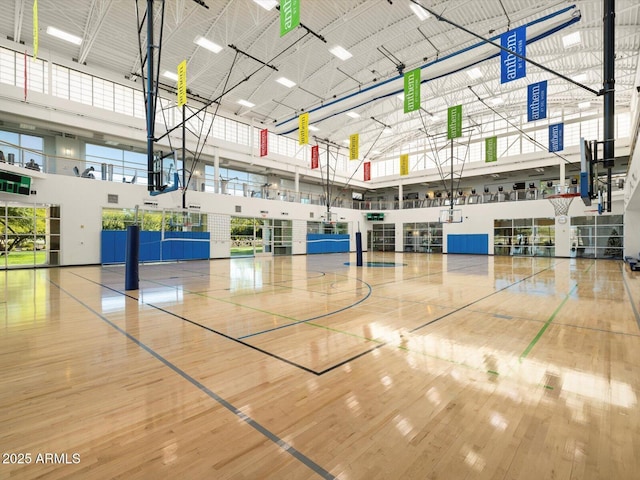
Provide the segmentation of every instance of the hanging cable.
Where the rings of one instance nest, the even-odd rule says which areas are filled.
[[[528,134],[513,122],[508,119],[508,117],[504,116],[488,104],[482,99],[479,96],[473,89],[471,86],[468,86],[469,90],[473,93],[480,102],[505,121],[510,125],[517,130],[535,145],[539,147],[552,153],[559,158],[563,159],[567,164],[573,164],[574,162],[569,161],[567,158],[561,155],[556,152],[552,152],[548,150],[548,147],[539,142]]]

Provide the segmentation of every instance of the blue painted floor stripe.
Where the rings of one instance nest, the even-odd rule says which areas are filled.
[[[104,322],[126,337],[166,366],[182,377],[232,413],[276,444],[285,451],[304,464],[321,477],[327,479],[336,479],[333,475],[296,449],[253,419],[242,412],[237,408],[185,372],[123,329],[112,322],[95,310],[54,282],[50,280],[51,283],[85,308],[90,311]]]

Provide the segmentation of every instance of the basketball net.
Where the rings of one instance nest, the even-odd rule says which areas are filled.
[[[580,194],[571,194],[560,194],[549,196],[547,198],[553,206],[555,211],[555,216],[567,216],[569,208],[574,198]]]

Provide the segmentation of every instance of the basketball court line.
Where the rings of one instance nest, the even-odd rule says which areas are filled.
[[[291,290],[296,290],[319,294],[322,295],[331,295],[325,292],[312,290],[302,288],[297,288],[278,285],[280,283],[284,283],[299,280],[304,280],[321,278],[327,274],[325,274],[312,277],[304,277],[287,280],[272,282],[264,282],[262,285]],[[205,293],[210,292],[229,291],[229,288],[216,288],[200,291],[189,291],[188,293],[206,296]],[[144,278],[143,281],[171,288],[176,288],[175,285],[170,285],[156,280]],[[203,274],[197,276],[206,277],[222,278],[228,280],[228,276]],[[256,292],[248,292],[239,294],[231,295],[231,298],[241,297],[247,295],[256,295]],[[112,272],[121,276],[125,276],[125,272]],[[164,277],[167,278],[195,278],[196,276],[192,277]],[[270,314],[278,316],[278,314],[266,311],[262,313]],[[216,300],[225,301],[221,299],[213,297],[208,297]],[[259,292],[262,293],[272,293],[270,292]],[[236,304],[240,306],[244,305]]]
[[[341,308],[335,311],[326,313],[321,315],[304,320],[297,321],[293,323],[279,326],[268,329],[261,331],[238,337],[238,339],[243,339],[248,338],[289,327],[297,325],[302,323],[306,323],[333,315],[352,308],[365,301],[371,296],[372,290],[371,286],[368,283],[358,279],[354,279],[364,284],[368,289],[368,293],[362,298],[356,302],[350,305]]]
[[[441,320],[468,307],[488,298],[512,287],[544,272],[553,269],[558,262],[554,262],[550,266],[538,271],[523,278],[502,288],[473,301],[467,304],[457,308],[447,313],[413,329],[409,331],[411,333],[421,329],[432,324]]]
[[[402,279],[403,282],[427,277],[456,271],[461,270],[467,269],[486,264],[486,262],[468,265],[465,265],[445,270],[439,270],[434,272],[430,272],[426,274],[419,275]],[[397,283],[397,280],[393,279],[395,280],[391,280],[370,285],[374,287],[385,285],[392,283]]]
[[[387,342],[380,343],[374,347],[342,361],[337,364],[318,372],[271,353],[223,333],[194,321],[173,313],[155,305],[145,303],[145,304],[183,320],[230,339],[292,365],[319,376],[331,371],[363,356],[386,345]],[[409,331],[411,333],[432,324],[483,300],[514,286],[553,268],[559,263],[556,261],[551,265],[525,277],[491,293],[428,322]],[[120,291],[86,278],[84,279],[113,291],[137,300],[136,298]],[[316,318],[296,322],[296,324],[304,323],[319,328],[327,328],[320,325],[307,323],[318,318]],[[332,329],[337,333],[341,333],[356,336],[348,332]],[[375,342],[380,340],[378,340],[361,337],[365,340]],[[321,315],[319,318],[329,316],[331,313]],[[586,271],[588,271],[594,265],[592,263]],[[81,278],[85,278],[72,272],[70,272]],[[428,276],[432,274],[428,274],[420,277]],[[363,299],[357,303],[362,303]],[[370,289],[371,285],[367,284]],[[160,282],[150,281],[154,283]],[[371,295],[371,289],[369,295]]]
[[[317,278],[320,278],[326,275],[326,273],[321,271],[307,270],[307,271],[315,273],[319,273],[319,275],[312,277],[308,277],[302,276],[298,277],[293,275],[288,275],[285,273],[277,273],[277,275],[286,276],[292,277],[288,280],[279,280],[272,283],[272,284],[289,282],[299,280],[305,280]],[[215,277],[228,278],[228,276],[219,275],[215,275],[210,273],[204,273],[203,271],[202,276],[211,276]],[[182,269],[182,271],[198,272],[198,270]]]
[[[368,289],[368,293],[362,298],[353,304],[345,306],[337,310],[306,319],[300,320],[294,318],[286,315],[268,311],[245,305],[227,300],[209,296],[204,293],[191,291],[185,289],[181,290],[186,293],[205,297],[214,300],[252,310],[286,319],[292,321],[292,323],[282,325],[261,331],[238,337],[237,340],[241,340],[285,328],[320,319],[352,308],[368,299],[372,292],[371,286],[367,282],[340,274],[335,274],[364,284]],[[151,280],[143,279],[141,280],[170,288],[175,288],[174,286],[165,284],[156,280]],[[332,295],[325,292],[318,292],[313,290],[297,289],[312,293],[327,295]],[[72,272],[75,275],[80,276],[80,278],[85,278]],[[347,291],[338,293],[351,293]],[[122,293],[118,289],[113,290]],[[110,288],[103,284],[100,285]],[[330,285],[333,285],[337,282],[334,282]]]
[[[145,302],[143,304],[174,317],[218,335],[264,354],[307,372],[318,376],[317,372],[309,368],[250,344],[241,341],[236,338],[214,329],[153,304]],[[134,300],[138,302],[138,298],[108,286],[82,276],[77,274],[74,272],[68,272],[71,274],[96,285]]]
[[[179,375],[248,425],[255,429],[285,452],[289,454],[323,478],[335,480],[336,477],[299,451],[290,444],[244,413],[238,408],[220,396],[158,353],[125,330],[115,324],[98,312],[53,281],[49,280],[50,283],[66,294],[92,313],[101,320],[131,341],[174,372]]]
[[[578,286],[577,282],[566,295],[562,301],[558,306],[553,312],[536,335],[518,358],[521,363],[523,359],[526,358],[531,351],[535,346],[546,330],[553,321],[555,317],[565,304]]]
[[[640,334],[636,334],[612,330],[608,330],[599,328],[560,322],[554,322],[554,325],[599,332],[617,335],[631,336],[640,337]],[[542,323],[546,322],[546,320],[542,320],[529,317],[525,317],[516,315],[507,315],[493,314],[495,318],[510,320],[519,320]],[[468,311],[481,314],[492,315],[492,313],[486,311],[473,309]]]
[[[210,332],[221,336],[265,354],[273,358],[318,376],[329,370],[319,372],[310,368],[278,355],[241,340],[246,337],[236,338],[178,314],[153,304],[143,301],[142,304],[149,306],[162,312],[187,322],[204,329]],[[104,284],[82,276],[74,272],[69,272],[70,274],[94,284],[139,302],[139,298]],[[314,318],[295,322],[298,324],[332,315],[334,312],[329,312]],[[282,318],[293,319],[280,314],[260,310],[250,307],[246,307],[260,312],[278,316]],[[376,349],[375,347],[359,354],[340,364],[341,365],[366,353]],[[145,280],[162,286],[161,282]],[[232,302],[224,302],[243,307],[245,307],[241,304],[236,304]],[[339,310],[342,311],[351,307],[350,305]],[[363,298],[355,304],[365,301]],[[367,297],[371,292],[370,285],[369,290]],[[187,290],[183,290],[183,292],[192,293]],[[205,295],[200,295],[208,298],[212,298]],[[294,324],[288,324],[284,326],[290,326]],[[167,287],[174,288],[172,285]]]

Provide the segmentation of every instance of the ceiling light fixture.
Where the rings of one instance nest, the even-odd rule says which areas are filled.
[[[578,103],[578,108],[581,109],[586,109],[590,107],[591,106],[591,102],[589,101],[584,101],[586,102],[582,102]]]
[[[423,21],[429,18],[430,16],[429,12],[420,6],[412,3],[410,7],[414,14],[418,17],[420,21]]]
[[[576,31],[562,37],[562,40],[564,48],[567,49],[577,45],[580,45],[582,42],[581,35],[580,31]]]
[[[320,129],[312,125],[309,125],[308,129],[311,131],[319,131]]]
[[[253,0],[256,4],[268,11],[272,10],[278,3],[277,0]]]
[[[350,117],[355,119],[360,118],[360,115],[358,113],[351,111],[349,112],[347,112],[346,115]]]
[[[285,77],[280,77],[275,81],[285,86],[286,87],[291,88],[297,84],[291,80],[290,80]]]
[[[223,47],[201,36],[199,36],[194,39],[194,43],[214,53],[218,53],[223,50]]]
[[[499,97],[495,97],[490,100],[490,103],[495,106],[501,105],[504,104],[504,100],[503,99]]]
[[[170,79],[174,81],[178,81],[178,77],[177,73],[166,70],[167,71],[164,71],[162,75],[165,77]]]
[[[46,32],[48,34],[61,39],[67,41],[76,45],[80,45],[82,42],[82,38],[72,34],[63,31],[51,26],[48,26]]]
[[[575,81],[580,83],[585,82],[587,81],[588,77],[586,73],[582,73],[572,77],[570,78]]]
[[[344,61],[352,57],[352,54],[348,51],[342,47],[338,45],[335,46],[329,50],[332,54]]]
[[[476,67],[471,69],[466,72],[469,77],[474,80],[481,78],[483,75],[480,69]]]
[[[251,108],[255,107],[255,104],[243,99],[239,100],[236,102],[241,105],[246,107]]]
[[[396,95],[397,98],[403,102],[404,102],[404,93],[399,93],[401,94]]]

